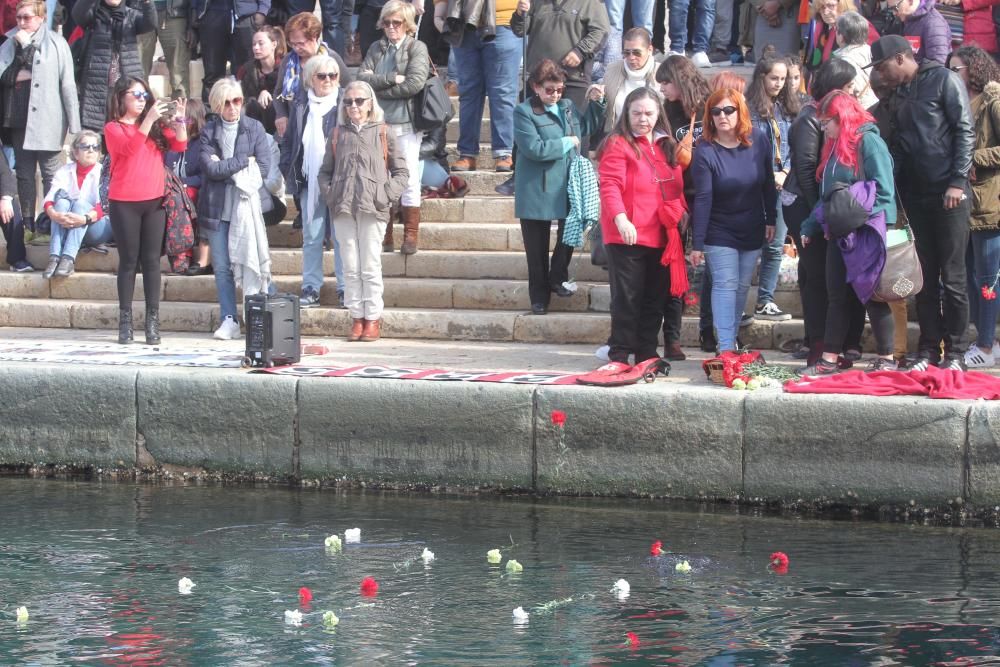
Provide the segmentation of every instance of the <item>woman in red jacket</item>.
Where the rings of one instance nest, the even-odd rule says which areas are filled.
[[[110,203],[110,220],[119,255],[117,286],[120,309],[118,343],[125,344],[133,340],[132,317],[132,303],[137,269],[141,260],[146,307],[145,330],[146,344],[155,345],[160,343],[158,310],[160,289],[160,258],[163,245],[166,221],[164,205],[165,183],[164,153],[168,151],[185,152],[187,140],[185,112],[186,104],[183,99],[172,102],[177,108],[170,114],[166,102],[155,102],[148,86],[142,79],[129,76],[118,79],[109,101],[109,121],[103,129],[111,165],[111,172],[108,195]]]
[[[628,356],[634,354],[636,365],[657,357],[657,342],[665,301],[670,293],[687,291],[686,269],[678,226],[685,213],[682,171],[675,158],[676,143],[660,99],[653,90],[644,87],[632,91],[625,100],[622,113],[602,148],[599,164],[602,232],[607,252],[612,298],[609,362],[597,370],[598,374],[614,375],[629,370]]]
[[[993,18],[993,6],[1000,4],[1000,0],[940,0],[941,4],[961,7],[963,11],[963,46],[977,46],[994,55],[998,54],[997,28]]]

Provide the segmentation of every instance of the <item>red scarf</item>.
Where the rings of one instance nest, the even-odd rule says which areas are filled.
[[[684,256],[684,248],[679,229],[679,224],[686,210],[683,199],[675,199],[662,202],[658,210],[658,216],[661,223],[665,227],[667,238],[667,245],[661,258],[661,264],[669,268],[670,274],[670,294],[674,297],[681,297],[688,291],[689,287],[686,262]]]

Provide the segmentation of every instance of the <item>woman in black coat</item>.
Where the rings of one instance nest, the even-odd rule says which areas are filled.
[[[152,0],[141,0],[137,9],[127,6],[124,0],[78,0],[72,10],[73,19],[85,32],[83,39],[87,40],[84,67],[79,86],[81,123],[83,128],[101,132],[107,119],[107,106],[108,92],[123,75],[144,79],[144,73],[138,50],[137,35],[154,30],[157,24],[156,11]]]

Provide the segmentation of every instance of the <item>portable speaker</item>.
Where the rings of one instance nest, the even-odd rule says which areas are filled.
[[[245,297],[244,316],[246,328],[246,351],[242,366],[270,367],[297,363],[300,359],[300,306],[298,296],[289,294],[268,295],[263,293]]]

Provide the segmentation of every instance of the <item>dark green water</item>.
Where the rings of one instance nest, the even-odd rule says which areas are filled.
[[[658,503],[488,498],[470,499],[371,493],[304,492],[282,489],[167,487],[0,478],[0,664],[207,665],[593,665],[616,664],[740,665],[868,665],[997,664],[1000,651],[1000,531],[856,522],[829,522],[678,510]],[[362,542],[331,555],[322,547],[325,536],[359,526]],[[507,546],[503,554],[524,564],[523,574],[511,575],[485,562],[488,549]],[[284,623],[284,610],[299,608],[297,591],[306,585],[315,596],[299,628]],[[767,570],[767,558],[775,549],[788,553],[792,564],[784,577]],[[381,589],[373,599],[358,594],[364,576],[375,576]],[[631,582],[631,596],[619,601],[609,590],[619,577]],[[342,620],[333,631],[324,630],[320,614],[332,609]],[[657,538],[675,555],[650,558],[649,545]],[[521,605],[532,614],[526,625],[513,624],[511,611]],[[186,576],[197,584],[192,595],[178,595],[177,580]],[[428,567],[417,558],[426,545],[438,556]],[[24,604],[30,620],[17,624],[13,611]],[[676,573],[677,559],[691,561],[691,573]],[[639,636],[637,648],[624,645],[628,631]]]

